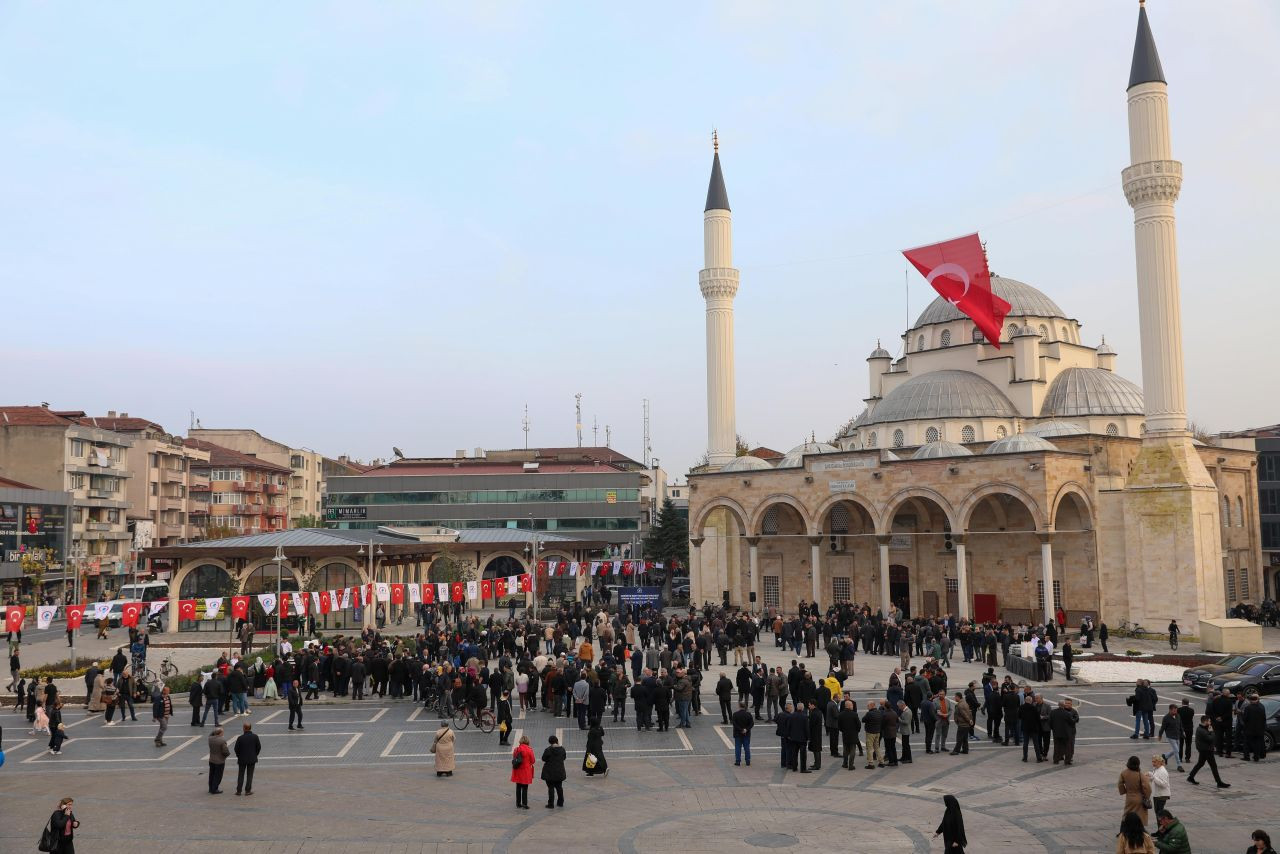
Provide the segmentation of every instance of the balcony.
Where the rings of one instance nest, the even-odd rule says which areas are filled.
[[[189,511],[189,516],[193,517],[197,516],[201,516],[201,517],[209,515],[209,508],[205,505],[194,505]]]
[[[286,516],[286,508],[278,506],[270,506],[266,508],[267,515],[274,517],[282,517]]]
[[[183,470],[165,467],[161,467],[160,470],[162,481],[168,483],[185,483],[187,472]]]
[[[257,493],[263,491],[263,484],[259,482],[252,482],[246,481],[239,485],[240,491],[248,493]]]
[[[284,487],[274,484],[264,484],[264,492],[269,495],[274,495],[281,494],[285,491]]]
[[[85,522],[85,530],[92,532],[105,532],[111,530],[111,523],[90,520]]]
[[[117,491],[113,490],[99,489],[90,488],[87,491],[88,498],[93,499],[105,499],[112,500],[117,498]]]
[[[201,481],[193,481],[190,485],[189,489],[193,492],[207,492],[211,491],[211,486],[208,480]]]
[[[160,510],[169,510],[180,511],[184,509],[184,499],[177,496],[161,496],[159,499]]]

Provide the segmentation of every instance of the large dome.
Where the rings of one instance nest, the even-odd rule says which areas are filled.
[[[770,470],[772,467],[768,462],[760,458],[748,454],[736,457],[721,468],[721,472],[740,472],[758,470]]]
[[[1145,411],[1142,391],[1137,385],[1107,370],[1096,368],[1077,368],[1064,369],[1053,381],[1042,405],[1040,416],[1053,418],[1096,415],[1142,415]]]
[[[1017,411],[1005,395],[989,381],[972,372],[959,370],[940,370],[914,377],[888,393],[865,420],[864,424],[870,424],[946,418],[1016,418]]]
[[[1019,281],[992,275],[991,279],[992,291],[1011,304],[1008,316],[1058,317],[1063,318],[1068,317],[1055,302],[1036,288]],[[940,296],[931,302],[921,314],[912,328],[963,319],[967,317],[953,304]]]

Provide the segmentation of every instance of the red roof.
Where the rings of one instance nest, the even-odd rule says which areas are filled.
[[[75,423],[70,417],[42,406],[5,406],[0,408],[0,426],[54,426],[65,427]]]
[[[96,417],[81,417],[77,419],[80,423],[118,432],[140,432],[152,427],[161,432],[166,432],[162,426],[155,422],[143,418],[131,417],[100,416]]]
[[[23,483],[11,480],[0,475],[0,487],[6,488],[23,489],[38,489],[38,487]]]
[[[250,468],[274,472],[291,474],[293,470],[261,459],[256,457],[199,439],[188,438],[184,441],[186,446],[210,452],[210,460],[206,462],[193,460],[191,464],[193,468],[232,467]]]
[[[362,476],[463,475],[574,473],[612,473],[626,470],[622,466],[606,463],[579,462],[575,463],[539,462],[536,470],[526,471],[522,462],[493,462],[480,458],[446,458],[438,460],[419,460],[413,459],[395,462],[364,472]]]
[[[785,454],[763,446],[760,446],[747,452],[747,455],[759,458],[765,460],[781,459]]]

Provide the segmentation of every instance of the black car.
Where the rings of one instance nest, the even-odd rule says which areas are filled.
[[[1207,690],[1210,680],[1219,674],[1240,672],[1259,661],[1265,660],[1280,663],[1280,657],[1273,655],[1249,654],[1234,654],[1226,656],[1211,664],[1203,665],[1185,670],[1182,676],[1182,684],[1199,691]]]
[[[1280,661],[1273,660],[1255,661],[1244,670],[1237,672],[1220,674],[1212,678],[1209,683],[1212,690],[1218,692],[1225,688],[1233,692],[1245,691],[1251,689],[1260,694],[1269,694],[1280,693]]]
[[[1275,751],[1280,743],[1280,700],[1273,698],[1264,698],[1260,700],[1266,711],[1267,717],[1266,721],[1265,746],[1268,753]]]

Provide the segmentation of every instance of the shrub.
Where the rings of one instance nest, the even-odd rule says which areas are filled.
[[[1142,651],[1135,649],[1127,649],[1125,654],[1129,656],[1138,656],[1142,655]]]
[[[82,660],[73,668],[69,659],[64,659],[59,661],[20,671],[19,677],[29,679],[36,678],[42,681],[48,676],[58,679],[83,677],[93,663],[92,659]],[[103,659],[95,663],[100,669],[106,670],[110,663],[110,659]]]

